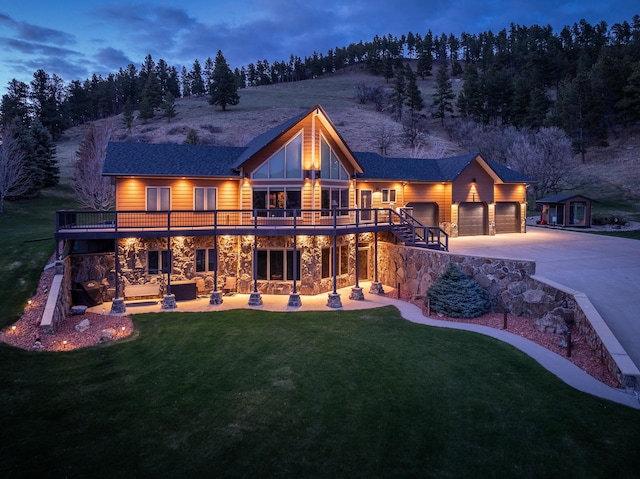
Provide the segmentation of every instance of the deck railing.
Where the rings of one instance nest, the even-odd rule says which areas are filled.
[[[392,209],[347,209],[337,208],[320,210],[286,209],[221,210],[205,211],[172,210],[168,211],[100,211],[72,210],[56,211],[56,233],[130,233],[155,231],[160,232],[177,232],[211,230],[251,230],[264,231],[276,229],[286,234],[295,234],[295,230],[359,229],[365,231],[373,227],[390,229],[398,225],[408,225],[416,239],[422,242],[438,245],[446,245],[446,233],[437,227],[425,226],[405,212],[399,213]]]

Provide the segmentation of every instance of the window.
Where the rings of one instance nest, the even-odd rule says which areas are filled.
[[[148,250],[147,272],[152,275],[170,272],[170,255],[168,250]]]
[[[215,271],[217,268],[217,252],[215,248],[209,249],[195,249],[195,268],[196,272],[200,272]]]
[[[253,208],[262,211],[258,211],[258,216],[283,216],[283,211],[277,211],[285,209],[292,210],[301,210],[301,192],[300,188],[277,187],[270,187],[268,188],[253,188]],[[293,212],[287,212],[286,216],[291,216]],[[300,212],[298,211],[296,216],[300,216]]]
[[[333,270],[333,247],[322,248],[321,269],[321,278],[328,278],[333,276],[332,270]],[[336,275],[341,275],[348,274],[349,270],[349,250],[348,245],[338,246],[337,269]]]
[[[147,187],[146,192],[147,197],[146,200],[146,207],[147,211],[170,211],[170,203],[171,191],[170,187]]]
[[[216,209],[217,189],[212,187],[194,187],[194,211],[211,211]]]
[[[321,179],[345,180],[349,180],[349,174],[340,161],[338,157],[323,136],[321,139]]]
[[[335,203],[338,210],[337,215],[348,215],[349,201],[349,188],[321,188],[321,208],[325,210],[332,210]],[[330,212],[323,212],[322,214],[326,216],[330,214]]]
[[[285,279],[291,281],[293,280],[294,269],[293,260],[293,250],[257,250],[257,279],[262,280],[281,280]],[[296,250],[296,259],[297,263],[296,274],[296,279],[299,280],[301,268],[300,261],[300,250]]]
[[[395,203],[396,201],[396,190],[394,189],[381,189],[382,197],[381,201],[384,203]]]
[[[287,144],[273,155],[255,171],[253,173],[251,178],[255,179],[284,178],[291,179],[302,179],[302,133],[300,133]]]

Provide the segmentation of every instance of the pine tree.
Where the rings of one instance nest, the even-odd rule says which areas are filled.
[[[442,126],[444,126],[444,120],[446,112],[453,113],[453,100],[455,97],[450,79],[445,66],[442,66],[439,70],[436,79],[436,90],[433,95],[433,105],[436,110],[432,113],[432,117],[441,119]]]
[[[406,86],[404,69],[399,69],[396,74],[395,80],[392,88],[392,92],[389,97],[391,104],[391,108],[393,115],[398,121],[402,121],[402,112],[404,103],[407,96],[406,90]]]
[[[420,91],[418,87],[417,82],[416,76],[411,68],[407,64],[406,71],[406,77],[407,81],[406,92],[407,96],[405,104],[409,109],[410,113],[413,116],[417,112],[422,111],[424,107],[424,102]]]
[[[128,131],[130,131],[133,123],[133,107],[132,103],[130,99],[127,99],[127,100],[124,107],[123,116],[123,121]]]
[[[490,310],[491,304],[488,293],[473,279],[469,279],[461,268],[454,263],[450,263],[446,270],[428,290],[425,299],[425,305],[429,306],[435,312],[454,318],[473,318],[481,316]]]
[[[145,122],[150,119],[154,117],[154,111],[149,100],[148,96],[143,96],[140,102],[139,109],[139,118]]]
[[[32,124],[29,131],[32,139],[34,160],[42,172],[42,188],[58,185],[60,177],[60,170],[56,156],[56,146],[49,131],[43,125],[37,118]]]
[[[167,119],[168,122],[177,115],[175,104],[175,100],[173,96],[170,92],[167,92],[165,96],[164,96],[162,108],[163,108],[163,114]]]
[[[221,51],[218,50],[215,60],[215,65],[213,78],[214,80],[211,90],[211,97],[209,101],[210,104],[219,105],[225,112],[227,105],[237,105],[240,99],[237,91],[238,89],[235,78]]]
[[[202,69],[200,64],[198,60],[196,59],[193,64],[192,69],[190,73],[191,81],[191,94],[198,96],[202,96],[205,92],[205,84],[202,75]]]
[[[192,128],[188,132],[186,138],[183,143],[185,144],[192,145],[196,145],[200,143],[200,140],[198,134],[196,130]]]

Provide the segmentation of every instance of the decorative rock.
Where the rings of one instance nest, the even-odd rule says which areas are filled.
[[[79,323],[75,325],[75,330],[79,332],[82,332],[86,330],[90,327],[90,323],[88,319],[85,318]]]
[[[542,332],[556,334],[565,334],[568,329],[567,325],[564,319],[561,315],[557,314],[552,311],[547,313],[542,318],[534,320],[534,324],[537,329]]]
[[[328,296],[327,306],[334,309],[342,308],[343,306],[341,302],[340,295],[339,293],[329,293]]]
[[[100,334],[100,342],[104,342],[111,341],[116,337],[116,333],[115,329],[111,328],[107,328],[107,329],[102,330]]]
[[[70,308],[71,315],[80,315],[85,313],[88,307],[85,305],[75,305]]]

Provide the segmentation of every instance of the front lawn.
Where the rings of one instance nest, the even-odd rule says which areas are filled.
[[[139,335],[131,341],[64,353],[27,352],[0,346],[0,402],[3,410],[0,437],[0,477],[516,477],[610,477],[634,477],[640,469],[640,412],[580,393],[567,386],[519,351],[492,339],[465,332],[443,330],[405,322],[393,307],[360,311],[273,313],[251,310],[204,313],[161,313],[133,316]]]

